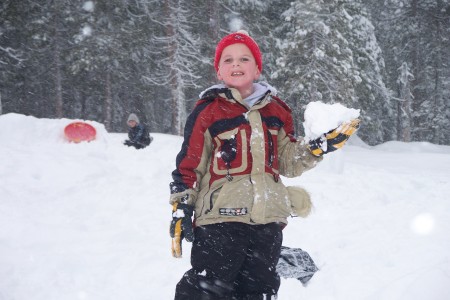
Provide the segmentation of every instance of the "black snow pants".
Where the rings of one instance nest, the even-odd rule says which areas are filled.
[[[234,222],[229,222],[195,227],[195,239],[192,246],[191,257],[192,269],[186,272],[177,285],[176,289],[175,300],[252,300],[275,299],[280,283],[280,279],[276,271],[276,267],[280,254],[282,242],[282,230],[280,225],[276,223],[261,225],[251,225]]]

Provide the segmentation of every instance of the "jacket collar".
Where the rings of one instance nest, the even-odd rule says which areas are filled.
[[[234,88],[227,88],[224,84],[220,84],[214,85],[201,92],[199,96],[202,99],[213,97],[214,98],[218,96],[222,97],[230,101],[234,102],[238,102],[243,105],[250,109],[252,108],[257,109],[262,107],[270,101],[270,97],[266,97],[269,95],[276,95],[277,91],[276,89],[265,82],[261,82],[257,83],[254,83],[254,90],[253,94],[243,100],[238,90]]]

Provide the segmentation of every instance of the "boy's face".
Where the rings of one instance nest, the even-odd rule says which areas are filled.
[[[127,122],[129,127],[133,128],[137,125],[136,121],[132,120],[131,120]]]
[[[226,86],[235,88],[239,90],[243,98],[245,98],[253,93],[253,82],[259,78],[260,72],[258,68],[253,55],[249,48],[244,44],[240,43],[236,43],[225,48],[222,53],[219,63],[217,74],[218,79],[223,81]]]

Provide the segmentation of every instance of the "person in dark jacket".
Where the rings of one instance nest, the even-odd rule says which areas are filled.
[[[141,149],[146,147],[152,142],[153,138],[151,137],[149,132],[145,125],[141,124],[136,114],[132,113],[128,116],[127,124],[130,128],[128,134],[129,139],[124,141],[124,145],[131,146],[135,147],[137,149]]]

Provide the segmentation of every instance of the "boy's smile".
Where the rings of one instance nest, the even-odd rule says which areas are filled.
[[[226,86],[229,87],[236,88],[240,93],[243,99],[249,96],[253,93],[253,82],[259,78],[260,72],[256,63],[253,55],[249,48],[244,44],[238,43],[226,47],[223,51],[219,63],[219,68],[217,72],[218,79],[223,81]]]

